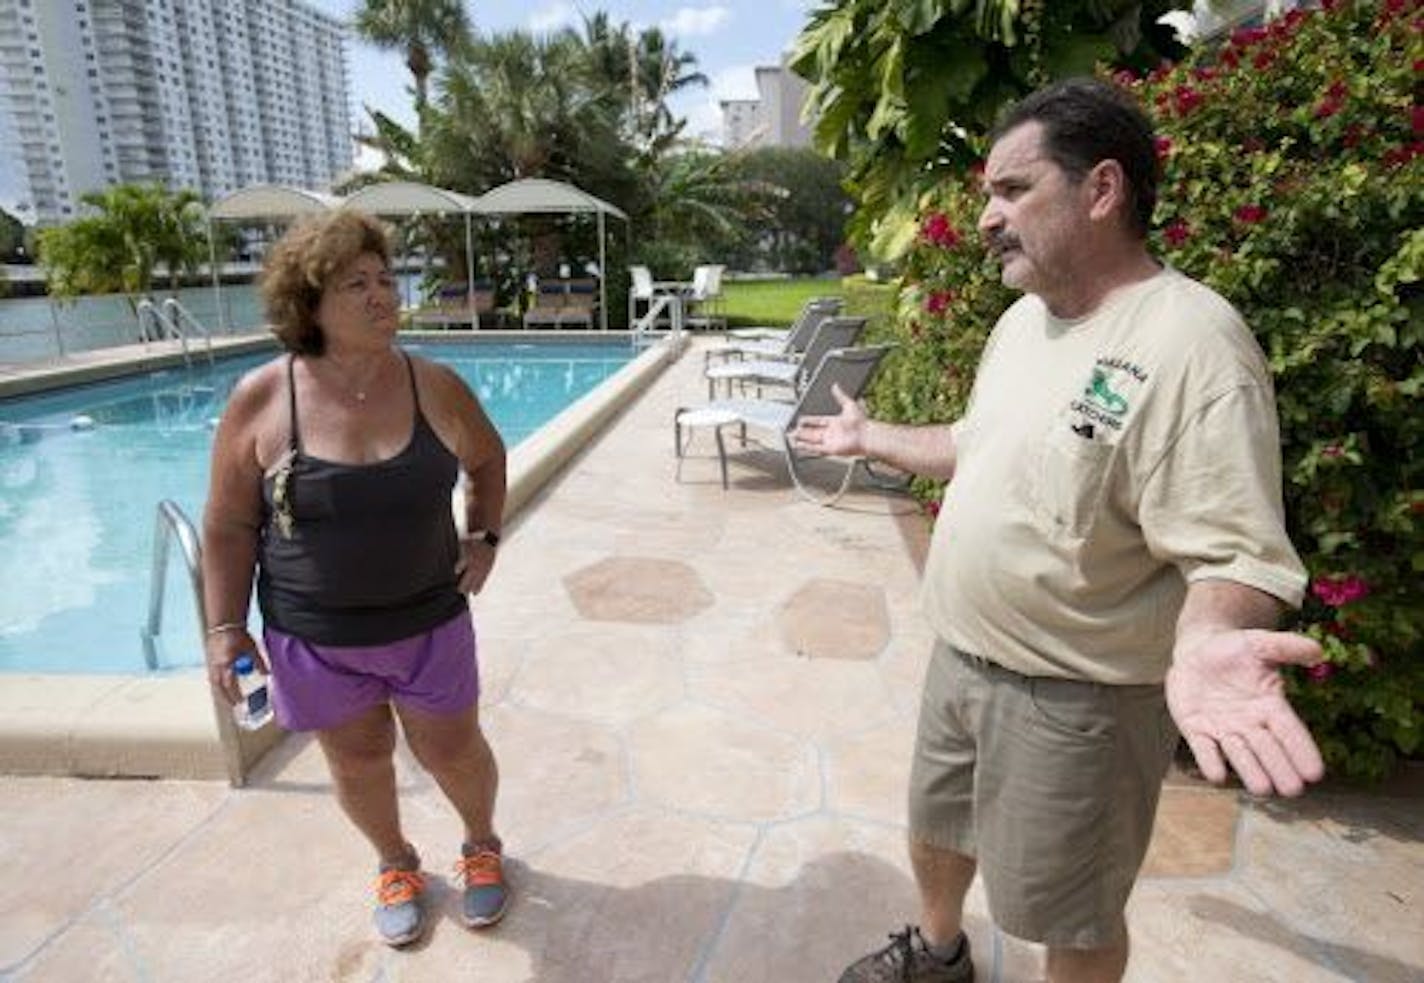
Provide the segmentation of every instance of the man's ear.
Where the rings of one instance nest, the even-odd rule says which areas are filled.
[[[1119,161],[1110,159],[1101,161],[1090,170],[1082,183],[1088,200],[1089,214],[1092,219],[1100,221],[1109,218],[1117,211],[1124,210],[1129,207],[1127,179]]]

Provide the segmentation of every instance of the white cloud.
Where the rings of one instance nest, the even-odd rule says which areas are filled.
[[[681,38],[710,35],[717,32],[731,17],[730,11],[726,6],[715,5],[702,8],[683,7],[678,9],[674,15],[661,21],[660,26],[665,33]]]
[[[581,22],[578,12],[574,4],[567,2],[555,2],[531,14],[528,20],[529,30],[534,33],[545,33],[557,31],[565,27],[576,26]]]

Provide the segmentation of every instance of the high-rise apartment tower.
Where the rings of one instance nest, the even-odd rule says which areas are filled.
[[[116,183],[156,181],[175,189],[191,188],[210,200],[250,184],[270,182],[323,190],[351,166],[353,157],[346,55],[347,26],[298,0],[0,0],[0,167],[9,186],[0,186],[27,221],[56,222],[77,216],[81,193]]]

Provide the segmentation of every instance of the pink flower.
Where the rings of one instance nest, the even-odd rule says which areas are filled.
[[[1257,27],[1253,28],[1239,28],[1231,34],[1230,41],[1235,47],[1247,48],[1266,38],[1268,33],[1265,28]]]
[[[1113,81],[1120,86],[1126,88],[1130,88],[1136,85],[1139,80],[1138,75],[1132,69],[1120,69],[1112,74]]]
[[[1235,211],[1234,216],[1237,221],[1246,224],[1258,224],[1268,216],[1268,211],[1264,206],[1257,204],[1248,204],[1240,207]]]
[[[1335,666],[1327,662],[1320,662],[1307,668],[1307,674],[1312,681],[1316,683],[1323,683],[1335,674]]]
[[[1179,247],[1189,240],[1192,234],[1190,227],[1184,220],[1178,219],[1167,226],[1163,231],[1163,238],[1171,247]]]
[[[961,238],[958,232],[954,228],[947,216],[939,212],[933,212],[926,217],[921,226],[920,235],[926,241],[943,249],[954,249],[959,243]]]
[[[1154,143],[1157,159],[1162,160],[1169,156],[1173,148],[1173,142],[1169,137],[1163,136],[1158,136],[1154,138]]]
[[[932,519],[937,518],[941,509],[941,502],[937,500],[931,500],[925,504],[925,511],[930,515]]]
[[[1363,599],[1369,595],[1370,587],[1367,581],[1356,575],[1351,574],[1341,577],[1319,577],[1311,585],[1311,593],[1328,606],[1338,607]]]
[[[954,291],[933,291],[925,301],[924,308],[927,313],[936,316],[943,315],[951,302],[955,299]]]

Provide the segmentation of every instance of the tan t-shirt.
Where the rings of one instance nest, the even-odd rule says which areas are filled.
[[[923,599],[931,625],[950,644],[1019,672],[1125,684],[1161,682],[1169,665],[1176,624],[1188,581],[1226,579],[1258,588],[1296,606],[1300,603],[1306,574],[1284,531],[1279,436],[1273,390],[1261,351],[1237,313],[1222,297],[1173,270],[1116,292],[1092,315],[1072,322],[1054,318],[1039,298],[1025,295],[1004,314],[988,342],[965,417],[953,426],[958,460],[939,515],[926,568]]]

